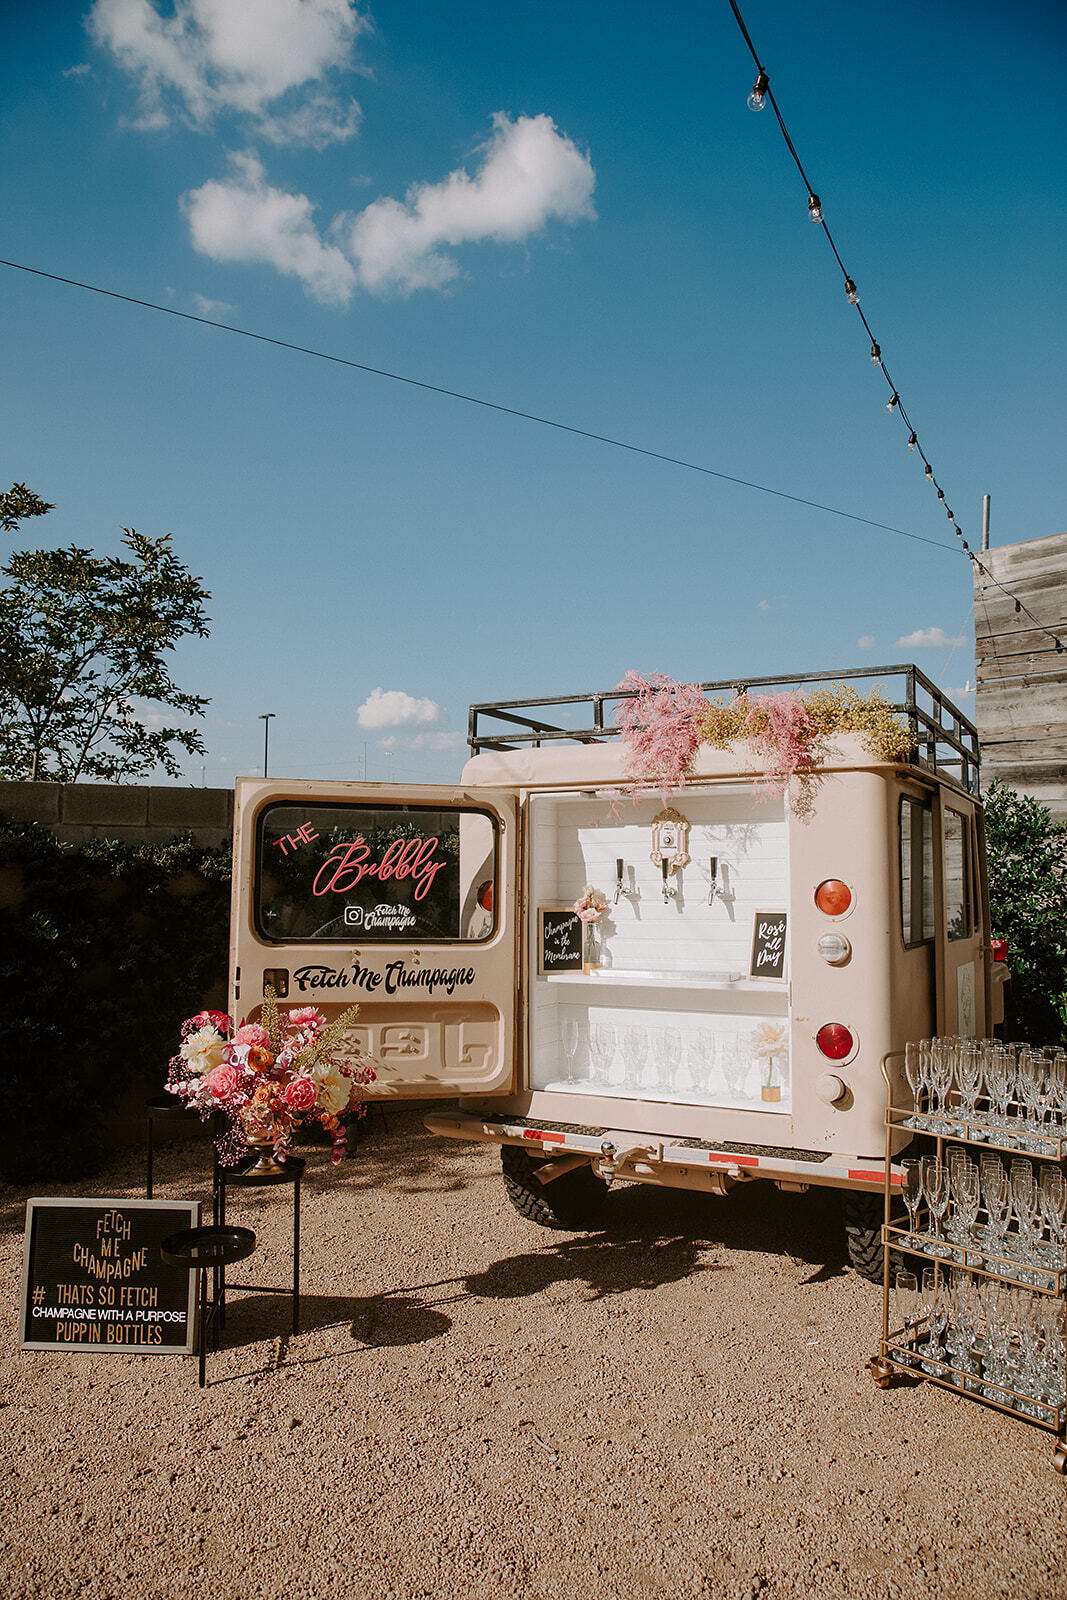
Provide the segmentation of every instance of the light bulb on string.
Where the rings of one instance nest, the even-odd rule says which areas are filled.
[[[891,414],[895,410],[899,403],[899,395],[895,390],[890,399],[886,404],[886,410]]]
[[[855,284],[851,278],[846,276],[844,285],[847,299],[850,304],[855,305],[859,303],[859,295]]]
[[[815,223],[821,223],[822,219],[822,214],[821,203],[818,195],[810,192],[809,196],[808,207],[811,220]]]
[[[946,507],[946,513],[949,521],[954,523],[954,515],[951,509]]]
[[[872,342],[870,360],[875,364],[881,365],[881,353],[880,348],[877,342]]]
[[[933,470],[930,464],[927,463],[924,470],[924,475],[928,481],[933,481]]]
[[[909,435],[907,446],[908,452],[914,452],[917,445],[917,437],[913,430]]]
[[[938,488],[937,493],[937,497],[940,502],[944,502],[945,496],[944,491],[940,488]]]
[[[749,109],[755,112],[762,111],[765,106],[769,80],[767,74],[760,68],[757,77],[747,101]]]

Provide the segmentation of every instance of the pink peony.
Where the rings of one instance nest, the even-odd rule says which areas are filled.
[[[318,1031],[325,1025],[326,1019],[319,1009],[313,1006],[293,1008],[288,1014],[288,1022],[291,1027]]]
[[[258,1024],[251,1024],[245,1023],[237,1030],[234,1039],[235,1043],[249,1046],[258,1049],[269,1049],[269,1038],[264,1028]]]
[[[233,1064],[223,1064],[215,1067],[205,1075],[202,1081],[204,1086],[219,1103],[226,1103],[238,1092],[241,1077]]]
[[[290,1110],[298,1114],[306,1113],[314,1108],[317,1098],[317,1086],[310,1078],[299,1077],[291,1080],[282,1091],[283,1099]]]

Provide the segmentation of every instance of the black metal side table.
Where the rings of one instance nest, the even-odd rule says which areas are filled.
[[[175,1095],[169,1094],[162,1095],[145,1100],[146,1132],[146,1199],[153,1199],[154,1122],[159,1121],[176,1121],[180,1119],[190,1120],[199,1114],[193,1109],[189,1107]]]
[[[213,1324],[213,1347],[218,1348],[219,1315],[221,1302],[216,1293],[209,1302],[207,1284],[208,1271],[224,1276],[225,1267],[249,1256],[255,1248],[256,1236],[252,1230],[239,1227],[203,1226],[176,1232],[163,1240],[160,1249],[164,1262],[200,1272],[199,1295],[199,1387],[204,1388],[206,1381],[206,1356],[209,1321]]]
[[[293,1185],[293,1282],[291,1290],[274,1285],[240,1283],[233,1286],[243,1291],[262,1292],[291,1295],[293,1300],[293,1333],[299,1332],[300,1290],[300,1208],[301,1182],[305,1166],[304,1158],[289,1156],[280,1172],[262,1173],[249,1170],[259,1158],[254,1154],[238,1166],[230,1168],[217,1163],[215,1170],[214,1203],[214,1222],[216,1227],[225,1229],[227,1190],[231,1188],[243,1189],[264,1186]],[[225,1327],[225,1299],[226,1289],[224,1272],[221,1267],[216,1277],[216,1297],[218,1301],[220,1326]]]

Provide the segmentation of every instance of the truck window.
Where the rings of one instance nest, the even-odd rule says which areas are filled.
[[[393,804],[286,802],[266,806],[257,823],[254,922],[259,936],[272,942],[345,942],[350,943],[481,942],[495,931],[497,824],[488,813],[470,809]]]
[[[973,860],[970,846],[971,838],[968,819],[954,810],[946,809],[944,813],[944,854],[946,929],[949,940],[954,941],[970,937],[974,930]]]
[[[903,943],[907,949],[932,941],[934,935],[933,850],[932,816],[931,807],[904,795],[900,802],[900,882]]]

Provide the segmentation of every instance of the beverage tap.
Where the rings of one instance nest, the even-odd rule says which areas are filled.
[[[621,894],[624,892],[623,885],[624,862],[623,858],[616,858],[616,875],[617,879],[614,896],[614,904],[617,904]]]
[[[669,884],[669,875],[671,868],[670,863],[665,856],[661,864],[662,869],[663,889],[663,898],[665,903],[669,903],[671,899],[676,897],[676,889]]]
[[[714,903],[716,896],[719,892],[718,877],[718,857],[712,856],[709,863],[710,867],[710,883],[708,899],[709,906]]]

